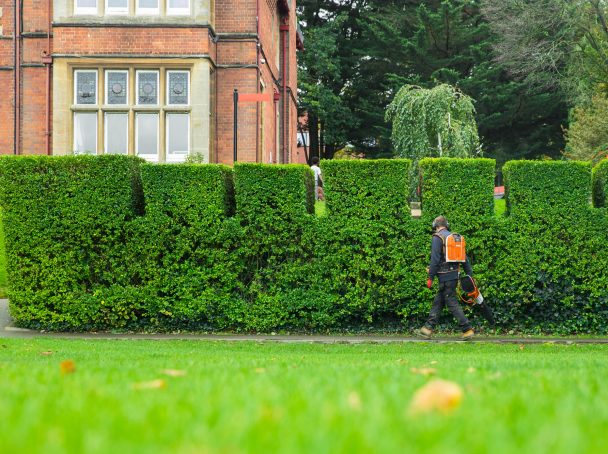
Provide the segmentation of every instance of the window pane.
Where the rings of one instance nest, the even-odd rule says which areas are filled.
[[[76,7],[77,9],[86,8],[97,8],[97,0],[77,0],[76,3]]]
[[[97,77],[97,73],[92,71],[78,71],[75,73],[76,77],[76,104],[96,104]]]
[[[184,161],[188,155],[189,149],[189,114],[182,114],[172,113],[167,115],[167,161]]]
[[[147,72],[141,71],[137,73],[138,79],[138,91],[137,104],[142,105],[154,105],[158,104],[158,72]]]
[[[76,112],[74,115],[74,152],[77,154],[96,154],[97,150],[97,113],[81,112]]]
[[[107,78],[106,86],[107,94],[107,104],[122,105],[127,104],[127,95],[128,73],[126,72],[107,71]]]
[[[119,9],[124,10],[128,9],[128,0],[107,0],[107,7],[110,9]]]
[[[105,153],[112,154],[127,154],[128,148],[128,113],[107,113],[105,117]]]
[[[139,8],[143,8],[156,9],[158,8],[158,0],[139,0]]]
[[[189,91],[188,82],[189,77],[188,72],[180,71],[181,72],[171,71],[168,74],[168,90],[169,104],[175,105],[180,104],[186,105],[188,102]]]
[[[136,133],[137,137],[137,154],[147,160],[156,161],[158,160],[158,123],[159,117],[157,113],[149,114],[139,113],[137,117]]]
[[[169,8],[172,9],[189,9],[189,0],[169,0]]]

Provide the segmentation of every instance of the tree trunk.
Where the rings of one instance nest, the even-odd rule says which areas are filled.
[[[310,141],[309,154],[310,159],[316,156],[320,158],[319,149],[319,144],[318,117],[312,112],[308,110],[308,125]]]

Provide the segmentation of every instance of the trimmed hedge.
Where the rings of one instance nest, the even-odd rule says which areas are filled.
[[[468,225],[473,225],[482,218],[494,215],[494,189],[495,161],[490,159],[424,158],[419,163],[422,176],[422,208],[425,222],[431,222],[436,216],[445,215],[453,227],[461,230]]]
[[[507,204],[507,211],[510,215],[519,216],[519,215],[541,217],[546,210],[555,210],[564,212],[573,211],[577,212],[585,209],[589,204],[591,193],[591,163],[567,161],[510,161],[502,168],[505,181],[505,193]]]
[[[325,160],[321,162],[321,166],[325,192],[327,210],[334,216],[342,216],[354,218],[383,219],[392,218],[397,221],[409,217],[410,210],[408,200],[409,170],[411,166],[411,160],[397,159],[393,160],[381,159],[372,161],[368,160]]]
[[[141,184],[139,170],[141,159],[122,156],[91,157],[87,156],[57,157],[38,156],[0,157],[0,203],[2,207],[7,249],[7,259],[11,313],[22,325],[52,328],[85,328],[91,326],[91,320],[99,316],[101,299],[92,304],[88,296],[117,282],[122,283],[130,271],[124,248],[116,246],[125,242],[124,226],[141,212]]]
[[[608,159],[604,159],[604,160],[600,162],[593,168],[592,175],[592,184],[593,198],[594,206],[598,208],[606,206],[607,193],[606,192],[606,181],[608,178]]]
[[[214,165],[149,165],[131,157],[79,157],[68,158],[8,157],[0,159],[0,203],[4,212],[9,268],[11,312],[20,326],[53,329],[175,329],[252,331],[293,330],[303,331],[400,329],[419,326],[427,316],[434,293],[424,287],[430,246],[430,220],[440,213],[447,216],[455,230],[465,234],[475,274],[502,327],[530,332],[608,334],[608,262],[606,209],[590,207],[590,165],[573,162],[516,162],[505,165],[511,215],[495,217],[491,208],[494,161],[488,160],[431,159],[420,162],[423,175],[423,219],[412,219],[407,211],[409,161],[322,162],[329,215],[318,218],[312,214],[312,172],[305,166],[238,164],[235,169]],[[469,313],[475,326],[484,323],[475,312]],[[443,323],[455,326],[449,314]],[[595,182],[602,174],[594,171]]]

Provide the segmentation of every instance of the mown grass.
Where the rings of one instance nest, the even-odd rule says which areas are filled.
[[[135,453],[415,453],[566,453],[603,452],[608,441],[608,361],[608,346],[448,344],[343,345],[209,342],[205,341],[54,340],[40,339],[0,339],[0,418],[2,425],[0,452]],[[410,370],[426,366],[437,369],[436,376],[459,383],[464,389],[463,405],[450,415],[411,416],[407,410],[414,392],[430,379]],[[70,358],[76,365],[76,372],[61,376],[59,363]],[[163,379],[165,388],[136,389],[143,384]],[[166,376],[163,369],[183,370],[185,376]]]

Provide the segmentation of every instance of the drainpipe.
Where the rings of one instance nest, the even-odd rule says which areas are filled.
[[[14,38],[14,65],[15,69],[14,78],[14,150],[13,152],[15,155],[20,154],[20,138],[21,98],[20,88],[21,84],[21,14],[21,0],[15,0],[15,6],[14,19],[15,23]]]
[[[288,56],[286,54],[286,39],[289,28],[288,16],[284,19],[284,23],[280,27],[280,31],[282,36],[281,41],[282,69],[282,105],[281,118],[282,140],[281,149],[282,147],[282,163],[286,163],[287,153],[287,145],[288,143],[286,125],[286,112],[288,107],[287,90],[287,60]]]
[[[45,133],[46,151],[47,155],[51,155],[50,136],[51,136],[50,117],[50,102],[51,82],[50,71],[52,62],[50,34],[51,32],[51,0],[47,0],[47,49],[42,52],[42,61],[46,68],[46,94],[45,117],[45,121],[46,129]]]
[[[260,35],[260,5],[259,0],[256,0],[256,66],[257,80],[256,89],[256,93],[259,93],[261,68],[260,67],[260,48],[261,44]],[[259,141],[260,117],[260,104],[258,101],[256,104],[256,162],[262,162],[260,154],[261,150]],[[263,110],[262,113],[263,116]]]

